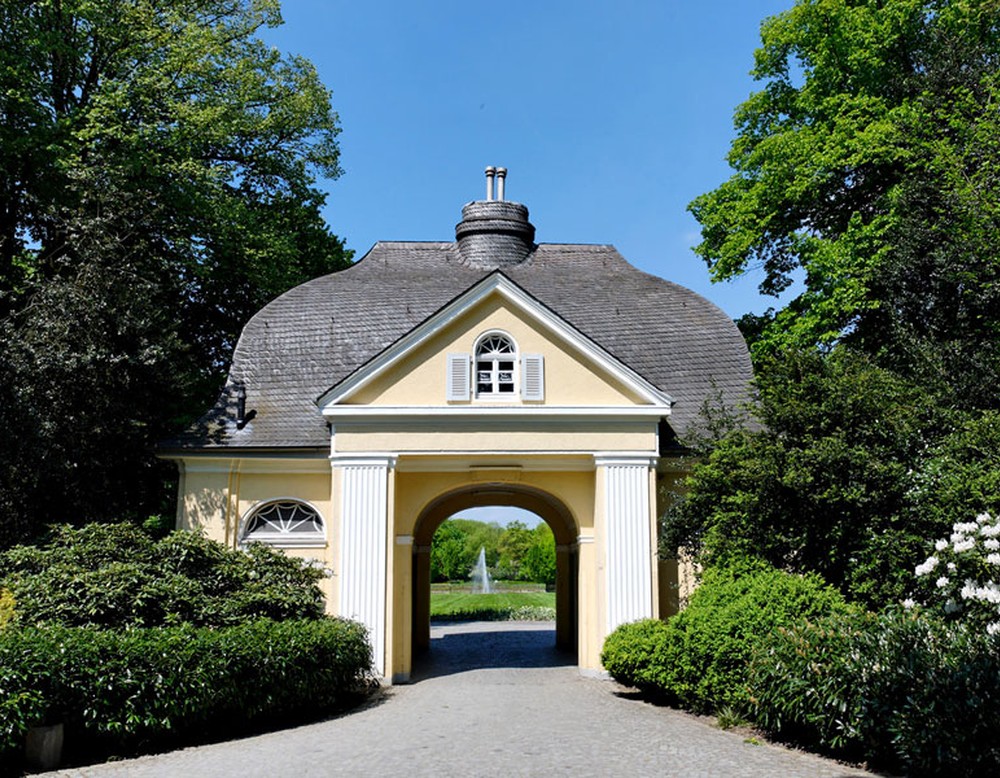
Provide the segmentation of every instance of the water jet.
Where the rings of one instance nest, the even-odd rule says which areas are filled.
[[[485,548],[481,547],[477,562],[471,573],[472,583],[472,593],[477,594],[488,594],[492,593],[492,582],[486,564]]]

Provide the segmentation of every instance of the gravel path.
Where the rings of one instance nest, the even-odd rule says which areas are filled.
[[[800,776],[820,777],[870,775],[828,760],[771,745],[748,743],[743,735],[716,729],[709,721],[640,701],[613,682],[582,677],[571,660],[555,651],[552,625],[527,623],[501,624],[434,625],[431,651],[410,685],[390,687],[361,709],[335,719],[279,732],[132,760],[65,771],[61,775],[96,777],[211,776],[432,776],[542,776],[568,774],[576,776]]]

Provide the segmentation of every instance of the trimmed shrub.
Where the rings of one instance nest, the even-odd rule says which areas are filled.
[[[750,672],[755,720],[772,733],[851,758],[868,760],[873,766],[910,775],[992,775],[1000,761],[1000,669],[1000,639],[959,624],[949,624],[914,613],[840,616],[780,631],[756,655]]]
[[[190,626],[116,631],[87,628],[52,627],[9,629],[0,632],[0,753],[4,761],[15,760],[28,726],[60,722],[65,725],[67,746],[77,757],[135,752],[192,739],[202,740],[233,735],[254,726],[296,722],[343,705],[370,680],[371,653],[364,628],[357,623],[334,619],[276,622],[264,619],[225,629],[207,629]]]
[[[647,690],[656,690],[655,676],[656,670],[665,661],[662,655],[667,642],[668,623],[655,619],[646,619],[622,625],[612,632],[605,641],[600,657],[602,664],[615,680],[625,685]]]
[[[244,551],[233,550],[193,532],[175,531],[157,541],[132,524],[94,524],[79,528],[56,526],[46,546],[19,546],[0,554],[0,584],[10,590],[17,602],[16,623],[22,625],[55,624],[112,628],[189,624],[205,626],[231,626],[256,618],[287,619],[320,618],[324,612],[322,593],[316,585],[324,572],[262,545],[252,544]]]
[[[739,713],[748,709],[747,671],[755,648],[764,643],[778,628],[790,626],[802,620],[847,611],[848,607],[842,596],[816,575],[802,576],[766,567],[752,569],[713,568],[707,571],[685,610],[669,620],[663,630],[639,628],[639,636],[647,645],[638,650],[626,674],[633,674],[643,687],[657,690],[683,706],[701,712],[712,712],[726,706]],[[616,633],[609,636],[612,646],[624,639]],[[647,656],[648,666],[643,667],[638,663]]]

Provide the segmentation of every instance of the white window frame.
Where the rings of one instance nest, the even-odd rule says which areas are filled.
[[[516,341],[509,333],[501,330],[490,330],[480,335],[476,340],[472,354],[472,382],[473,396],[476,400],[490,402],[510,402],[520,400],[520,350]],[[498,363],[502,361],[511,363],[511,390],[502,392],[495,391],[483,392],[479,390],[479,376],[480,348],[484,342],[491,338],[502,338],[510,344],[513,350],[509,355],[504,352],[494,352],[490,359],[492,363],[491,374],[491,383],[495,390],[499,382],[500,371]]]
[[[259,542],[275,548],[324,548],[327,543],[327,521],[320,510],[313,504],[300,498],[285,496],[259,501],[246,511],[240,522],[239,545],[242,547],[251,542]],[[303,506],[316,514],[322,526],[322,532],[265,531],[257,532],[251,538],[247,533],[253,519],[261,512],[279,503],[293,503]]]

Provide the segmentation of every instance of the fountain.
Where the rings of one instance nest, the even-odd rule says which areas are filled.
[[[476,565],[471,572],[472,584],[472,592],[475,594],[488,594],[492,593],[492,583],[486,565],[485,548],[482,546]]]

